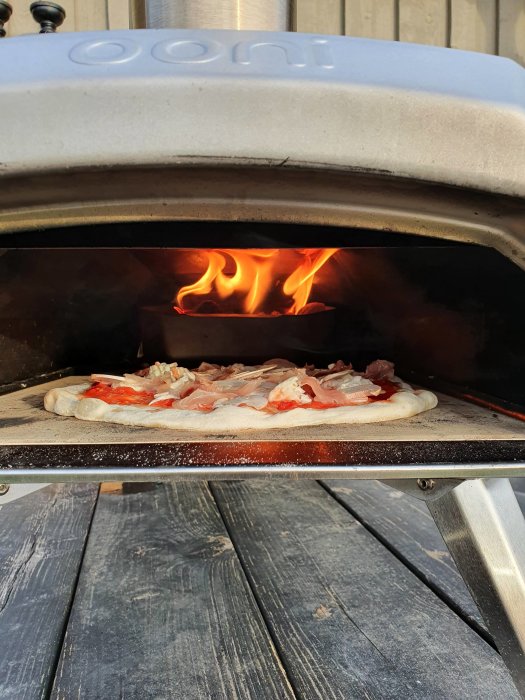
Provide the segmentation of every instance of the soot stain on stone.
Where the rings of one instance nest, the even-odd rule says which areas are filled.
[[[25,404],[33,408],[44,408],[44,393],[39,395],[33,395],[28,397],[24,397],[22,400]]]
[[[2,429],[16,427],[23,425],[28,425],[36,422],[34,418],[27,418],[23,417],[17,418],[12,418],[0,419],[0,430]]]

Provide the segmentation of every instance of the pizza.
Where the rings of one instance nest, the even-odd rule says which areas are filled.
[[[302,368],[281,358],[249,367],[239,363],[228,366],[205,363],[191,370],[174,363],[159,362],[134,374],[115,375],[93,374],[88,383],[51,389],[44,397],[45,410],[64,416],[72,416],[81,420],[111,422],[125,425],[176,429],[215,433],[260,429],[286,428],[330,424],[363,424],[407,418],[437,406],[437,396],[426,390],[414,389],[394,375],[394,364],[384,360],[377,360],[366,367],[364,372],[356,372],[350,364],[338,361],[321,370],[309,364]]]

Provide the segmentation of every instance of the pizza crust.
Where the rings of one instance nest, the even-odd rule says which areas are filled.
[[[275,414],[262,412],[248,407],[234,406],[219,406],[209,412],[201,412],[169,408],[161,409],[149,407],[112,405],[96,398],[84,398],[80,395],[92,385],[86,384],[52,389],[45,396],[44,403],[46,410],[62,416],[71,416],[82,420],[107,422],[133,426],[187,430],[210,433],[237,432],[247,430],[266,430],[329,424],[364,424],[408,418],[435,407],[438,399],[431,391],[412,389],[409,385],[402,383],[402,389],[386,400],[361,405],[336,407],[325,409],[310,409],[298,408]]]

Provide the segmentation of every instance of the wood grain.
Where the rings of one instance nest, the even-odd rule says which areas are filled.
[[[93,484],[62,485],[58,483],[0,507],[1,538],[0,543],[0,696],[3,700],[31,700],[46,696],[46,690],[51,683],[56,659],[75,588],[77,576],[97,495],[97,486]]]
[[[499,15],[498,32],[499,54],[513,59],[523,64],[525,63],[525,3],[521,0],[499,0]]]
[[[518,698],[517,694],[498,654],[458,617],[315,482],[282,483],[252,481],[213,484],[213,490],[237,550],[257,596],[292,681],[300,697],[326,700],[334,698],[467,698],[488,700]]]
[[[450,47],[459,49],[479,51],[487,53],[496,53],[497,47],[497,18],[496,14],[497,0],[454,0],[450,5]]]
[[[461,576],[425,503],[377,481],[368,481],[328,480],[323,482],[326,488],[358,518],[361,522],[381,539],[388,542],[389,548],[406,561],[415,572],[443,596],[451,600],[466,618],[473,620],[481,627],[485,629],[483,620]]]
[[[75,31],[100,30],[108,29],[108,10],[109,0],[75,0]]]
[[[422,2],[418,0],[399,0],[399,39],[402,41],[443,46],[447,46],[448,39],[447,32],[447,0],[426,0]]]
[[[343,4],[344,0],[296,0],[296,15],[295,26],[299,32],[339,35],[344,33],[343,18]]]
[[[262,700],[290,699],[294,697],[245,578],[233,547],[205,483],[187,484],[163,484],[142,493],[100,496],[77,593],[65,639],[52,697],[56,700],[118,698],[189,700],[195,699]]]
[[[397,38],[397,23],[396,0],[345,0],[345,35],[377,39],[386,39],[393,40]]]
[[[123,29],[130,29],[130,11],[129,6],[130,0],[107,0],[107,15],[108,27],[110,30]]]

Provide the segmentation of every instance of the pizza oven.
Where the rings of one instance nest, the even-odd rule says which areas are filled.
[[[218,475],[339,471],[368,465],[359,475],[409,475],[416,465],[423,477],[450,475],[456,462],[468,469],[523,473],[524,339],[525,258],[523,69],[503,58],[413,45],[291,33],[253,31],[252,27],[287,28],[287,3],[275,3],[272,14],[244,2],[243,31],[198,28],[236,24],[227,12],[213,22],[203,3],[164,5],[150,1],[141,21],[152,27],[173,23],[198,29],[149,29],[103,33],[34,35],[0,42],[5,71],[0,82],[2,121],[0,212],[2,288],[0,299],[4,438],[1,447],[6,478],[153,478],[215,471]],[[36,421],[45,384],[96,371],[132,371],[154,360],[254,362],[277,356],[322,365],[342,358],[360,369],[376,357],[392,359],[404,379],[441,391],[454,403],[455,414],[407,435],[395,424],[358,433],[334,428],[279,436],[177,436],[136,429],[78,425],[73,421]],[[13,390],[25,390],[15,409]]]
[[[426,499],[523,693],[524,616],[525,528],[507,480],[484,477],[525,476],[525,168],[525,70],[507,59],[435,47],[286,32],[290,17],[287,2],[260,3],[150,2],[133,4],[137,30],[27,36],[1,41],[0,260],[0,453],[1,482],[85,480],[147,480],[265,476],[381,478]],[[321,365],[342,359],[361,369],[377,357],[392,360],[403,379],[438,392],[439,407],[408,420],[356,426],[326,426],[264,432],[193,433],[79,421],[46,413],[41,406],[48,387],[69,384],[92,372],[134,371],[156,360],[176,360],[184,364],[264,361],[276,356]]]

